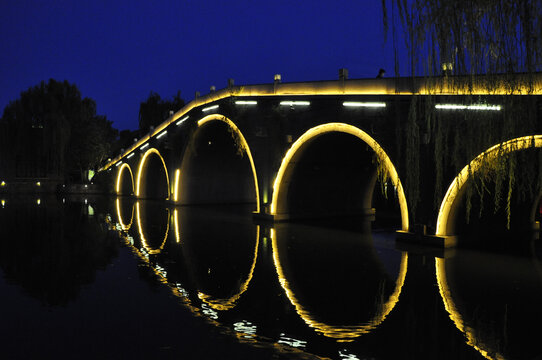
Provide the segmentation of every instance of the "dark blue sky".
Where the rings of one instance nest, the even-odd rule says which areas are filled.
[[[147,98],[151,90],[169,99],[179,90],[186,101],[193,100],[195,90],[206,94],[212,84],[219,89],[227,86],[227,78],[234,78],[236,85],[272,82],[273,74],[280,73],[284,82],[336,79],[339,68],[347,67],[351,78],[374,77],[382,66],[390,77],[393,73],[393,56],[391,40],[384,43],[381,0],[247,1],[190,0],[182,1],[120,1],[82,0],[60,1],[1,0],[0,5],[0,107],[2,111],[9,101],[18,98],[21,91],[50,78],[76,83],[83,95],[96,100],[98,113],[108,117],[118,129],[137,128],[139,103]]]

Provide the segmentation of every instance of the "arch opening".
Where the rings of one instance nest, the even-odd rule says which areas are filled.
[[[532,165],[533,161],[517,161],[521,168],[514,170],[514,178],[505,179],[503,188],[499,188],[494,181],[488,181],[484,185],[482,202],[478,197],[471,201],[472,207],[468,212],[472,214],[467,218],[465,199],[468,187],[472,185],[473,174],[477,174],[481,171],[487,171],[488,162],[497,163],[506,157],[539,152],[542,147],[542,135],[536,135],[517,138],[495,145],[474,158],[468,165],[464,167],[451,184],[441,204],[437,219],[436,236],[454,236],[469,232],[478,227],[483,231],[491,230],[497,232],[510,229],[517,231],[528,227],[530,231],[536,220],[536,207],[539,202],[541,189],[535,189],[534,197],[519,196],[516,187],[512,186],[512,199],[510,212],[506,211],[506,196],[508,196],[508,181],[515,183],[522,181],[517,175]],[[497,191],[505,199],[497,208],[494,202],[494,196]],[[494,224],[501,224],[500,228]],[[506,218],[510,214],[510,219]]]
[[[294,143],[285,156],[275,180],[271,210],[276,220],[294,219],[341,218],[374,214],[371,208],[376,207],[376,219],[396,216],[396,222],[402,230],[408,230],[408,211],[402,186],[396,171],[389,158],[375,140],[357,127],[341,123],[328,123],[309,130]],[[377,162],[385,170],[388,176],[382,185],[377,187]],[[381,196],[381,188],[388,196]],[[372,195],[378,193],[377,197]]]
[[[169,181],[168,172],[164,160],[159,151],[154,148],[150,148],[143,156],[140,161],[137,178],[136,187],[136,196],[140,198],[155,199],[169,199]]]
[[[134,195],[134,184],[133,173],[130,166],[124,162],[120,167],[118,171],[116,185],[116,195]]]
[[[180,180],[178,192],[178,201],[182,204],[254,204],[255,210],[259,212],[259,198],[256,174],[251,152],[245,139],[235,124],[225,117],[218,115],[210,115],[198,121],[198,128],[195,132],[184,154],[180,174]]]

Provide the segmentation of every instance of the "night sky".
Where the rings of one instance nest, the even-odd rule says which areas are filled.
[[[205,95],[213,84],[218,89],[226,87],[228,78],[233,78],[236,85],[272,82],[274,74],[281,73],[283,82],[337,79],[339,68],[348,68],[350,78],[375,77],[381,67],[386,69],[388,77],[393,75],[393,53],[391,40],[384,41],[381,0],[323,1],[220,1],[216,0],[184,1],[107,1],[1,0],[0,5],[0,107],[2,111],[9,101],[17,99],[21,91],[51,78],[76,84],[84,97],[96,100],[98,114],[105,115],[120,130],[137,128],[139,103],[147,98],[151,90],[169,99],[179,90],[186,102],[193,100],[195,90]]]

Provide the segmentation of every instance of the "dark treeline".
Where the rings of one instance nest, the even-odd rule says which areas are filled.
[[[88,170],[95,169],[108,157],[111,147],[117,136],[117,130],[112,127],[112,123],[103,116],[96,114],[96,104],[94,100],[82,96],[76,85],[51,79],[22,92],[19,99],[11,102],[6,107],[0,120],[0,169],[4,178],[47,178],[70,182],[87,180]]]

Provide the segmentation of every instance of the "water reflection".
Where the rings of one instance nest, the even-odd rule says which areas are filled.
[[[398,301],[405,278],[407,267],[407,254],[382,250],[378,253],[373,245],[369,222],[362,233],[344,233],[338,236],[337,231],[322,230],[316,231],[312,228],[299,225],[281,224],[276,226],[276,230],[271,232],[274,262],[281,285],[299,315],[307,324],[326,336],[342,341],[349,341],[378,327],[395,306]]]
[[[436,259],[436,274],[440,292],[446,309],[455,325],[467,337],[467,344],[474,348],[487,359],[533,359],[542,354],[539,347],[540,331],[538,331],[542,317],[542,309],[540,308],[542,281],[540,274],[540,247],[532,243],[530,261],[526,261],[524,256],[494,253],[490,255],[474,251],[463,251],[458,255],[445,259]],[[520,244],[523,239],[516,239]]]

